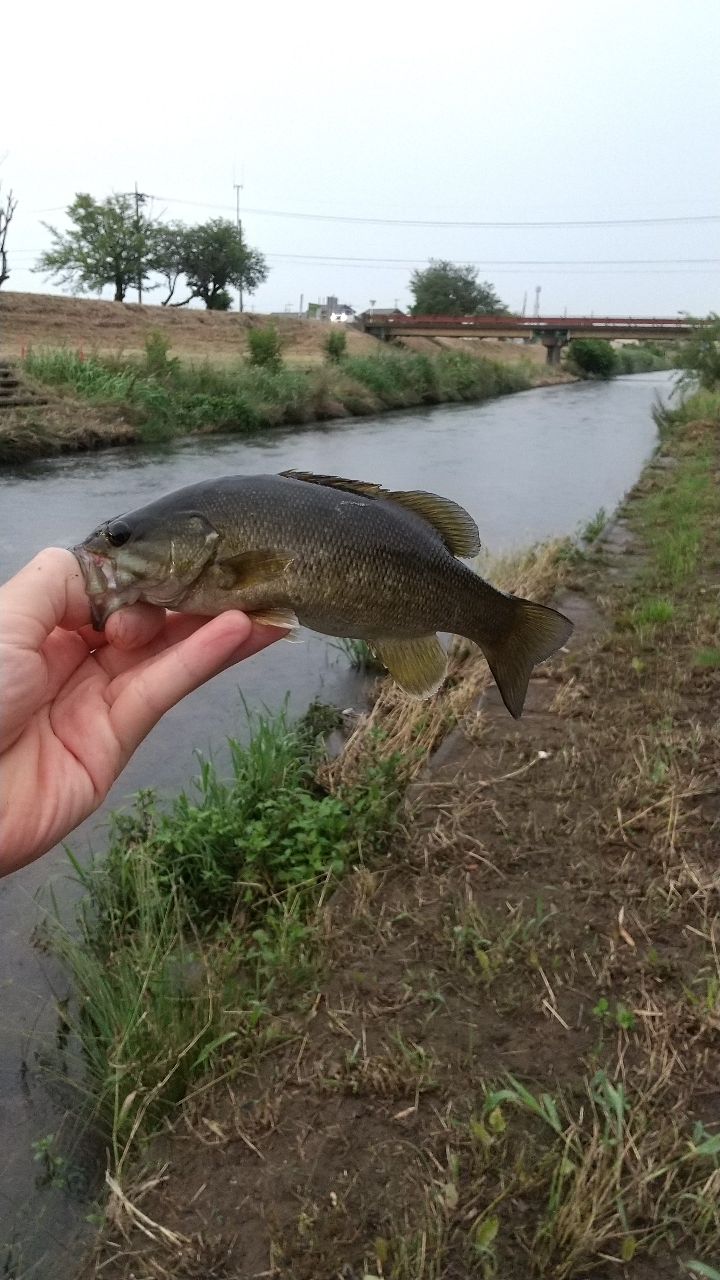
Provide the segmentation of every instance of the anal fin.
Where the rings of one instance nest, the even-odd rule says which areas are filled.
[[[277,607],[279,608],[270,608],[258,611],[249,611],[248,615],[255,621],[262,624],[286,628],[293,630],[299,626],[298,618],[291,608]]]
[[[409,639],[382,639],[369,641],[370,646],[388,670],[397,684],[407,693],[419,699],[428,698],[438,690],[445,678],[447,667],[447,655],[435,633],[424,637]]]

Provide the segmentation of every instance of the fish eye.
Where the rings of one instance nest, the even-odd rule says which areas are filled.
[[[131,529],[124,521],[116,521],[107,527],[106,534],[109,543],[114,547],[119,547],[125,544],[131,536]]]

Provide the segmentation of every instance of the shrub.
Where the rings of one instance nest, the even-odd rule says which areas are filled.
[[[704,320],[692,320],[693,329],[689,338],[680,345],[677,362],[683,373],[681,381],[686,385],[698,384],[703,390],[714,391],[720,382],[720,316],[712,313]]]
[[[347,340],[346,332],[341,327],[334,327],[327,335],[323,344],[327,358],[332,361],[339,361],[346,352]]]
[[[618,364],[617,354],[608,341],[596,338],[576,338],[570,343],[568,351],[568,358],[581,372],[587,375],[603,378],[610,378],[616,373]]]
[[[258,366],[278,367],[281,362],[282,341],[276,329],[272,324],[267,326],[251,328],[248,333],[248,344],[251,363]]]
[[[177,359],[169,360],[168,355],[171,344],[158,327],[152,327],[144,336],[145,361],[148,373],[157,376],[162,376],[178,365]]]

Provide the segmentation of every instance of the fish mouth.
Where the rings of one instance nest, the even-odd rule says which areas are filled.
[[[69,548],[80,565],[90,606],[92,624],[95,631],[102,632],[110,615],[118,609],[137,600],[139,591],[120,587],[117,581],[116,571],[109,557],[91,551],[83,544]]]

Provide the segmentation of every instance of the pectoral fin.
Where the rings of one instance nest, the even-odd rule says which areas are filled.
[[[436,634],[408,640],[381,639],[369,641],[370,646],[388,670],[398,685],[411,696],[422,699],[427,698],[437,691],[445,678],[447,667],[447,656]]]
[[[221,572],[223,587],[229,590],[248,587],[260,583],[270,583],[274,580],[282,577],[286,570],[292,562],[292,557],[271,548],[263,548],[240,553],[234,556],[216,559],[216,563]]]

